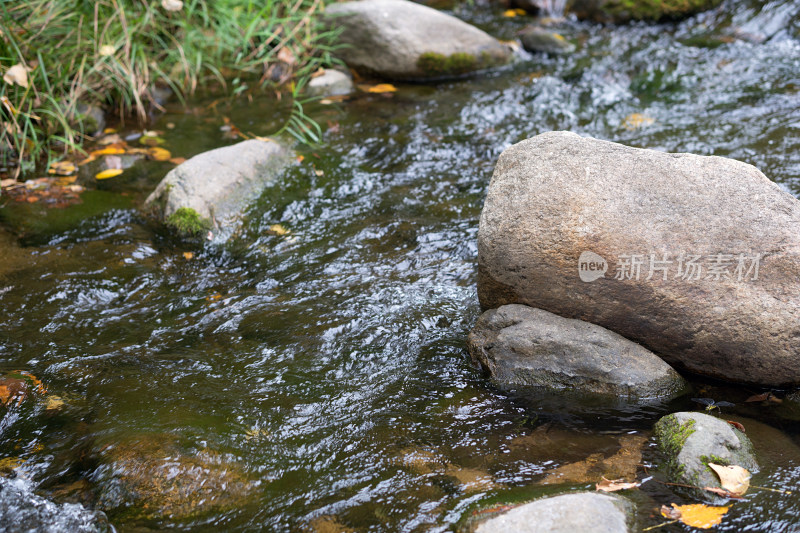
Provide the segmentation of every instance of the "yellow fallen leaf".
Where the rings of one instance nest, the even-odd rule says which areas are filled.
[[[316,170],[314,171],[316,176],[320,177],[324,175],[324,171],[320,170]]]
[[[634,482],[626,482],[622,479],[613,480],[609,480],[602,476],[602,481],[596,484],[596,490],[607,492],[612,492],[636,488],[640,487],[640,483]]]
[[[678,505],[673,503],[671,508],[664,505],[661,509],[662,516],[674,520],[678,520],[687,525],[703,529],[708,529],[722,522],[722,517],[729,511],[730,506],[716,507],[703,504]]]
[[[515,9],[510,9],[503,12],[503,16],[509,18],[519,16],[523,16],[527,13],[522,9],[517,8]]]
[[[712,463],[708,463],[708,467],[716,472],[720,479],[722,488],[726,490],[735,496],[741,496],[745,494],[749,487],[749,483],[751,476],[750,472],[742,467],[737,465],[724,466]]]
[[[148,156],[154,160],[159,161],[169,161],[172,157],[171,153],[167,150],[163,148],[157,147],[152,147],[147,150]]]
[[[305,159],[303,155],[298,155],[296,159],[298,163],[302,163],[304,159]]]
[[[95,175],[96,180],[101,180],[111,178],[118,176],[123,173],[123,169],[109,169],[102,171]]]
[[[114,128],[108,127],[103,130],[103,134],[112,134],[117,132],[118,131]]]
[[[28,73],[31,69],[21,64],[16,64],[8,69],[2,78],[7,84],[11,85],[15,84],[27,89],[29,86],[28,77]]]
[[[281,225],[279,224],[275,224],[270,226],[269,231],[270,233],[281,236],[286,234],[290,232]]]
[[[60,161],[58,162],[51,163],[48,173],[53,174],[59,175],[66,176],[73,174],[77,171],[77,167],[74,163],[67,161]]]
[[[115,146],[109,146],[99,150],[95,150],[90,153],[90,156],[96,157],[106,155],[117,155],[125,153],[125,149]]]
[[[652,124],[656,121],[654,119],[645,115],[638,113],[634,113],[627,116],[623,121],[621,125],[625,130],[632,131]]]
[[[54,184],[61,187],[65,187],[72,184],[77,180],[77,176],[73,175],[74,176],[68,176],[59,178],[55,180]]]
[[[383,93],[396,92],[397,90],[395,86],[391,84],[383,83],[372,86],[368,87],[367,92],[372,93]]]
[[[191,252],[183,252],[183,255],[186,260],[191,260],[193,257],[193,253]]]

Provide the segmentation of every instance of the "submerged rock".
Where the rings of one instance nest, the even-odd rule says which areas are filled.
[[[578,320],[567,319],[542,310],[522,305],[505,305],[497,309],[484,312],[470,334],[468,341],[471,356],[491,373],[493,380],[502,385],[531,385],[633,398],[669,398],[681,394],[688,386],[681,376],[662,360],[647,349],[599,326]]]
[[[362,0],[335,4],[327,6],[326,15],[331,24],[343,29],[338,41],[345,46],[335,51],[349,67],[368,74],[400,80],[429,80],[455,77],[486,68],[507,63],[511,57],[511,49],[482,31],[456,18],[428,7],[405,0]]]
[[[717,6],[722,0],[597,0],[570,0],[570,11],[579,18],[604,23],[624,23],[636,20],[660,21],[665,20],[677,20]]]
[[[57,532],[98,533],[113,531],[103,513],[88,510],[81,505],[69,503],[57,504],[35,493],[29,481],[23,478],[7,479],[0,475],[0,527],[4,532],[47,533]]]
[[[160,518],[182,520],[201,516],[213,511],[220,512],[244,505],[251,491],[252,485],[239,465],[226,459],[223,455],[207,449],[191,455],[182,452],[170,436],[144,436],[138,440],[109,446],[100,453],[106,464],[97,469],[94,477],[100,488],[99,507],[108,512],[123,513],[129,518],[155,519]]]
[[[260,195],[264,188],[275,182],[281,171],[293,161],[293,155],[290,150],[273,141],[247,140],[237,144],[209,151],[195,156],[171,170],[147,199],[144,205],[157,208],[165,222],[184,234],[200,234],[210,229],[219,241],[227,238],[237,227],[239,218],[246,207]]]
[[[671,482],[696,487],[697,489],[676,487],[693,497],[714,501],[719,499],[709,492],[701,489],[704,487],[720,488],[721,484],[718,475],[706,465],[713,463],[725,466],[737,465],[753,473],[758,467],[752,444],[747,436],[727,422],[709,415],[693,412],[678,412],[661,418],[654,427],[655,438],[666,460],[663,469]]]
[[[541,499],[517,507],[485,521],[477,526],[474,533],[573,533],[580,532],[607,533],[624,533],[629,531],[629,525],[632,520],[633,506],[628,500],[615,495],[587,492],[566,494]]]
[[[538,27],[532,27],[526,29],[520,36],[521,43],[526,50],[530,52],[541,52],[553,54],[566,54],[574,52],[576,48],[574,44],[568,41],[560,34]]]
[[[478,294],[484,310],[517,302],[597,324],[645,346],[671,364],[696,373],[732,381],[776,386],[800,383],[800,359],[796,340],[800,337],[800,203],[750,165],[730,159],[638,149],[563,132],[549,132],[514,145],[499,157],[481,216],[478,238]]]
[[[350,94],[354,89],[353,81],[349,75],[343,72],[333,69],[326,69],[324,74],[313,78],[309,81],[306,92],[310,96],[340,96]]]

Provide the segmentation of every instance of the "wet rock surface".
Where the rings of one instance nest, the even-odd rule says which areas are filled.
[[[669,365],[645,348],[599,326],[578,320],[566,319],[545,311],[521,305],[507,305],[485,312],[479,319],[469,336],[468,344],[471,357],[490,372],[494,381],[504,386],[531,385],[634,398],[668,398],[678,395],[687,389],[688,385]]]
[[[567,54],[575,51],[575,45],[565,39],[561,34],[538,27],[532,27],[526,29],[520,36],[521,43],[526,50],[530,52],[540,52],[552,54]]]
[[[245,208],[268,186],[274,183],[283,169],[291,163],[293,154],[290,150],[275,142],[252,139],[197,155],[170,171],[146,200],[145,205],[158,208],[163,219],[169,223],[176,216],[189,212],[194,218],[195,230],[208,229],[215,235],[223,239],[235,230],[239,218]]]
[[[330,24],[343,28],[339,41],[346,46],[336,52],[349,67],[368,74],[399,80],[428,80],[458,77],[475,71],[506,63],[511,59],[511,49],[479,29],[456,18],[428,7],[404,0],[361,0],[330,5],[325,12]]]
[[[660,449],[666,458],[662,467],[671,482],[699,488],[697,489],[675,487],[679,490],[699,499],[718,500],[712,494],[701,489],[705,487],[720,488],[720,479],[712,469],[706,466],[710,463],[726,466],[737,465],[752,473],[757,471],[758,467],[752,443],[746,435],[726,421],[702,413],[686,412],[679,412],[662,417],[654,426],[654,434]]]
[[[516,302],[597,324],[645,346],[675,367],[731,381],[773,385],[800,383],[800,363],[795,342],[800,336],[800,230],[800,203],[752,166],[726,158],[660,152],[635,148],[565,132],[549,132],[514,145],[500,155],[481,216],[478,240],[478,292],[483,310]]]
[[[596,493],[573,493],[541,499],[522,505],[479,524],[474,533],[574,533],[580,531],[603,533],[624,533],[629,531],[629,515],[634,507],[627,500],[618,496]]]

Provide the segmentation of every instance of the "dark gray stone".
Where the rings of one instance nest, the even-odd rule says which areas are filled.
[[[532,385],[642,399],[674,397],[687,390],[688,385],[672,368],[650,351],[602,327],[578,320],[566,319],[545,311],[521,305],[506,305],[482,314],[469,336],[469,350],[474,360],[489,370],[494,381],[502,385]]]
[[[292,151],[273,141],[253,140],[244,141],[234,145],[216,149],[195,156],[170,171],[146,200],[145,206],[158,206],[162,217],[166,220],[180,208],[190,208],[212,223],[216,240],[224,240],[236,229],[240,216],[246,207],[257,198],[266,187],[275,182],[282,170],[295,160]]]
[[[478,239],[478,294],[484,310],[516,302],[597,324],[649,348],[673,366],[725,380],[774,386],[800,384],[800,203],[750,165],[730,159],[638,149],[563,132],[549,132],[514,145],[499,157],[481,216]],[[689,256],[699,256],[693,275],[687,275]],[[630,267],[636,256],[642,264],[639,271]],[[716,265],[722,272],[718,277],[710,270]],[[656,268],[650,276],[650,260]]]
[[[654,427],[654,434],[657,442],[666,459],[663,469],[671,482],[696,487],[698,489],[675,488],[693,497],[717,502],[721,499],[701,489],[705,487],[719,488],[721,484],[718,475],[706,464],[710,462],[723,465],[738,465],[754,474],[758,468],[752,444],[747,436],[727,422],[706,414],[694,412],[678,412],[661,418]]]
[[[634,506],[627,500],[617,495],[588,492],[583,493],[572,493],[540,499],[517,507],[478,525],[474,533],[574,533],[581,532],[604,533],[628,533]]]
[[[555,32],[552,32],[540,27],[533,27],[525,30],[520,36],[521,43],[526,50],[530,52],[542,52],[552,54],[567,54],[575,51],[575,45],[568,41],[561,35]]]
[[[361,0],[329,5],[325,11],[330,24],[343,28],[339,41],[345,46],[335,51],[348,66],[362,72],[387,78],[405,80],[429,80],[455,77],[509,62],[512,50],[484,32],[456,18],[428,7],[404,0]]]

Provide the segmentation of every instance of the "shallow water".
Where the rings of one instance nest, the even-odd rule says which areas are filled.
[[[121,177],[98,184],[97,214],[81,222],[57,220],[36,226],[20,220],[21,206],[0,209],[0,218],[21,233],[23,247],[9,247],[0,265],[0,373],[28,370],[65,402],[56,412],[33,399],[12,410],[0,425],[0,455],[25,459],[14,471],[50,498],[104,508],[118,531],[180,529],[192,530],[447,531],[492,502],[594,485],[584,481],[561,485],[539,485],[557,467],[584,461],[594,453],[613,458],[630,435],[648,438],[653,422],[668,411],[703,408],[686,398],[669,405],[607,405],[563,395],[499,391],[469,361],[464,342],[479,313],[475,287],[478,217],[494,163],[503,148],[541,132],[562,129],[637,146],[726,156],[752,163],[797,197],[800,190],[800,1],[760,4],[737,1],[679,24],[603,27],[568,20],[556,29],[580,45],[573,56],[556,58],[520,53],[514,65],[470,79],[433,85],[402,85],[390,96],[362,94],[334,107],[316,104],[308,110],[327,129],[324,146],[297,149],[305,157],[251,208],[241,234],[226,248],[204,248],[174,241],[133,209],[171,166],[142,162]],[[753,439],[766,458],[753,484],[792,491],[800,480],[800,416],[787,405],[744,403],[753,390],[694,381],[698,395],[737,403],[723,412],[758,419],[769,426]],[[225,115],[243,131],[266,136],[275,126],[275,102],[265,97],[251,102],[199,102],[187,112],[175,106],[156,123],[173,154],[186,157],[231,142],[218,130]],[[192,513],[173,505],[156,518],[148,514],[149,497],[119,491],[120,478],[136,476],[144,455],[213,483],[241,483],[207,513]],[[733,507],[718,531],[794,531],[800,529],[800,497],[758,490]],[[531,20],[501,18],[501,10],[465,5],[454,13],[506,40]],[[654,480],[636,495],[642,527],[663,521],[651,512],[662,504],[685,501]],[[624,120],[635,112],[653,119],[653,124],[626,130]],[[648,442],[641,462],[651,467],[658,459]],[[290,231],[285,237],[268,234],[277,222]],[[639,466],[637,476],[645,479],[651,470]]]

